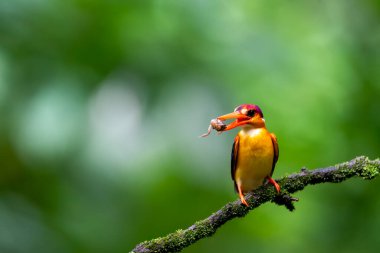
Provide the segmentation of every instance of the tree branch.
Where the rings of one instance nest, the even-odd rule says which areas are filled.
[[[367,157],[361,156],[347,162],[325,168],[310,170],[302,168],[301,171],[282,178],[276,181],[281,185],[281,195],[277,195],[273,187],[266,185],[260,187],[252,193],[246,195],[246,199],[250,206],[247,207],[241,204],[240,199],[227,204],[215,213],[203,220],[197,222],[185,230],[179,230],[166,236],[143,242],[137,245],[132,251],[136,253],[145,252],[143,253],[154,252],[178,252],[202,238],[212,236],[221,225],[234,218],[245,216],[248,212],[269,201],[284,205],[290,210],[294,209],[292,201],[297,200],[287,194],[303,190],[307,185],[311,185],[328,182],[333,183],[338,183],[355,176],[368,180],[375,178],[379,174],[380,168],[380,159],[370,160]]]

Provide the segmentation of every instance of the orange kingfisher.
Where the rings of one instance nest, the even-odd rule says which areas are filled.
[[[242,104],[231,113],[217,117],[217,122],[233,119],[237,119],[229,124],[223,126],[220,131],[227,131],[242,125],[242,128],[234,139],[231,158],[231,175],[234,182],[235,189],[238,193],[242,203],[247,206],[249,206],[244,197],[244,194],[257,188],[263,184],[266,180],[274,186],[279,194],[280,187],[272,177],[275,166],[279,156],[279,151],[277,139],[275,135],[267,130],[262,112],[259,106],[251,104]]]

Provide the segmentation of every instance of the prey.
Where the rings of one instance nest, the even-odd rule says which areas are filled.
[[[212,129],[216,130],[219,134],[224,131],[227,127],[227,126],[222,120],[215,118],[217,119],[212,119],[210,122],[207,133],[201,135],[200,137],[205,137],[209,136],[212,130]]]

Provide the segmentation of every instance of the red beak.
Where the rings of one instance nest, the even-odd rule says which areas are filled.
[[[237,127],[240,126],[247,124],[250,117],[247,116],[238,112],[233,112],[228,114],[226,114],[218,117],[216,118],[222,121],[223,121],[231,119],[236,119],[236,120],[226,126],[226,128],[222,131],[227,131]]]

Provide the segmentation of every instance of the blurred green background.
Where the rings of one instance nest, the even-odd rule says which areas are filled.
[[[241,103],[254,103],[261,106],[269,129],[278,135],[280,155],[274,178],[298,171],[303,166],[314,168],[332,165],[364,154],[374,159],[380,155],[380,4],[377,0],[241,1],[170,0],[166,1],[76,0],[0,0],[0,253],[44,252],[67,253],[128,252],[139,242],[167,234],[206,217],[226,203],[236,199],[230,175],[230,152],[236,131],[201,139],[199,135],[206,131],[211,118],[230,112]],[[295,195],[301,199],[293,213],[272,204],[267,204],[250,213],[247,217],[229,222],[214,235],[187,248],[184,252],[380,252],[380,216],[379,179],[368,181],[354,179],[337,185],[320,185],[308,188]]]

